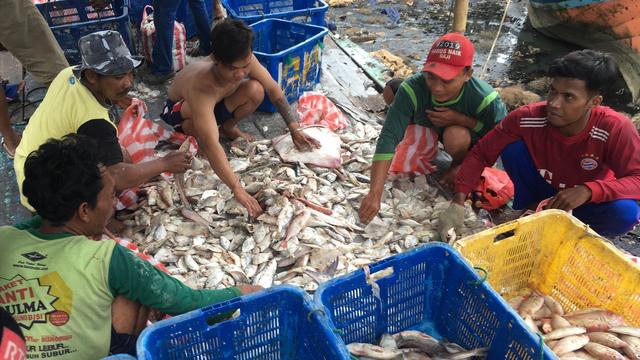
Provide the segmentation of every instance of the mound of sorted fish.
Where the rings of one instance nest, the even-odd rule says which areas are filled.
[[[319,283],[436,238],[436,223],[439,212],[447,208],[450,203],[428,184],[424,175],[416,178],[397,178],[387,184],[379,216],[365,227],[359,223],[358,214],[359,204],[370,188],[368,172],[380,126],[356,122],[351,127],[335,134],[341,149],[341,164],[333,169],[299,163],[286,163],[278,156],[270,140],[232,142],[229,151],[230,164],[248,193],[255,197],[263,207],[264,213],[256,219],[249,218],[246,209],[235,200],[231,191],[215,174],[205,159],[193,158],[192,169],[183,174],[166,178],[141,188],[147,194],[135,211],[117,216],[127,226],[122,234],[138,245],[140,249],[164,264],[172,275],[194,288],[220,288],[249,283],[266,287],[284,283],[296,285],[313,292]],[[470,234],[484,225],[468,207],[465,234]]]
[[[400,360],[404,359],[413,360],[444,359],[476,359],[485,358],[487,353],[488,348],[480,348],[471,350],[467,350],[455,343],[443,341],[441,342],[426,334],[418,331],[410,330],[406,330],[393,335],[387,334],[382,335],[379,345],[363,343],[352,343],[348,345],[350,353],[362,360],[369,359],[378,359],[382,360],[387,359]]]
[[[561,304],[551,297],[534,290],[530,294],[513,298],[509,302],[512,308],[516,310],[531,330],[542,335],[545,342],[552,351],[561,359],[592,359],[609,360],[625,359],[640,360],[640,328],[625,326],[624,319],[619,315],[603,309],[591,308],[565,313]]]

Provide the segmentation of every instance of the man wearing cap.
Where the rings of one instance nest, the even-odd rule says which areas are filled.
[[[506,108],[498,94],[492,87],[482,80],[472,77],[472,69],[474,49],[469,39],[458,33],[448,33],[436,40],[429,53],[422,72],[409,77],[400,86],[388,112],[378,140],[371,170],[371,185],[369,193],[363,199],[360,210],[360,221],[366,224],[378,214],[386,177],[392,164],[398,145],[410,142],[416,143],[421,140],[405,138],[405,132],[411,124],[435,130],[433,136],[438,137],[444,146],[444,151],[452,157],[450,174],[454,174],[470,148],[498,122],[507,114]]]
[[[75,133],[86,135],[96,140],[101,161],[108,169],[115,180],[117,192],[135,186],[165,171],[176,172],[184,172],[190,165],[190,155],[183,152],[172,152],[163,158],[135,165],[125,163],[117,136],[117,127],[110,118],[109,108],[126,103],[127,95],[133,84],[133,71],[142,62],[133,58],[119,33],[115,31],[104,31],[90,34],[80,39],[79,47],[82,58],[82,65],[75,67],[69,67],[61,71],[52,83],[44,99],[34,113],[24,131],[22,140],[16,151],[14,166],[21,194],[21,201],[23,205],[32,210],[23,195],[24,165],[27,156],[50,138],[58,139],[68,134]]]

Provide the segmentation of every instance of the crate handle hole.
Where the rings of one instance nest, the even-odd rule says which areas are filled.
[[[232,311],[234,312],[228,317],[224,317],[224,318],[219,315],[210,316],[206,317],[205,321],[208,326],[212,326],[217,324],[223,321],[235,319],[241,316],[241,311],[239,308]]]
[[[393,275],[394,271],[393,267],[392,266],[387,268],[374,272],[369,275],[369,279],[373,280],[374,281],[378,281],[383,278],[389,277],[389,276]]]
[[[514,236],[515,234],[515,230],[510,230],[503,233],[501,233],[495,236],[494,241],[494,243],[510,238]]]

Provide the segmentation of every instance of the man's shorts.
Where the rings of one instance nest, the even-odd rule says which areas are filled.
[[[164,122],[173,127],[175,131],[183,132],[182,128],[182,124],[184,120],[181,115],[181,111],[184,99],[176,102],[169,99],[167,99],[160,115],[160,117]],[[220,126],[226,121],[234,117],[233,113],[228,111],[223,101],[219,101],[214,108],[214,113],[218,127]]]
[[[112,325],[111,332],[111,338],[109,354],[128,354],[136,357],[136,336],[133,335],[117,333]]]

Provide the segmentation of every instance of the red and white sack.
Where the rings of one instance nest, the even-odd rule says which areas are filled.
[[[300,118],[300,123],[304,125],[321,125],[326,127],[333,131],[337,129],[342,129],[348,127],[348,121],[340,109],[330,100],[324,95],[318,92],[305,92],[298,100],[298,104],[297,111]]]
[[[152,14],[148,15],[148,10],[154,11],[152,5],[146,5],[143,10],[143,15],[140,27],[142,35],[144,58],[150,63],[152,63],[152,58],[153,50],[156,39],[156,32]],[[186,66],[186,31],[184,25],[174,20],[172,54],[173,70],[177,72]]]
[[[417,175],[433,173],[437,170],[436,166],[431,163],[436,157],[438,152],[438,134],[434,129],[414,124],[407,126],[403,140],[396,146],[396,149],[389,172],[396,174],[404,173]]]
[[[146,104],[141,100],[133,98],[129,106],[122,115],[118,127],[118,136],[121,147],[125,149],[129,156],[131,163],[139,163],[153,160],[157,158],[155,151],[156,147],[160,141],[167,141],[177,145],[182,144],[187,138],[191,142],[190,151],[194,156],[197,152],[198,147],[195,138],[166,128],[156,122],[145,118],[144,116],[147,110]],[[124,191],[118,195],[118,201],[115,207],[119,210],[135,207],[137,200],[137,188],[133,188]]]

